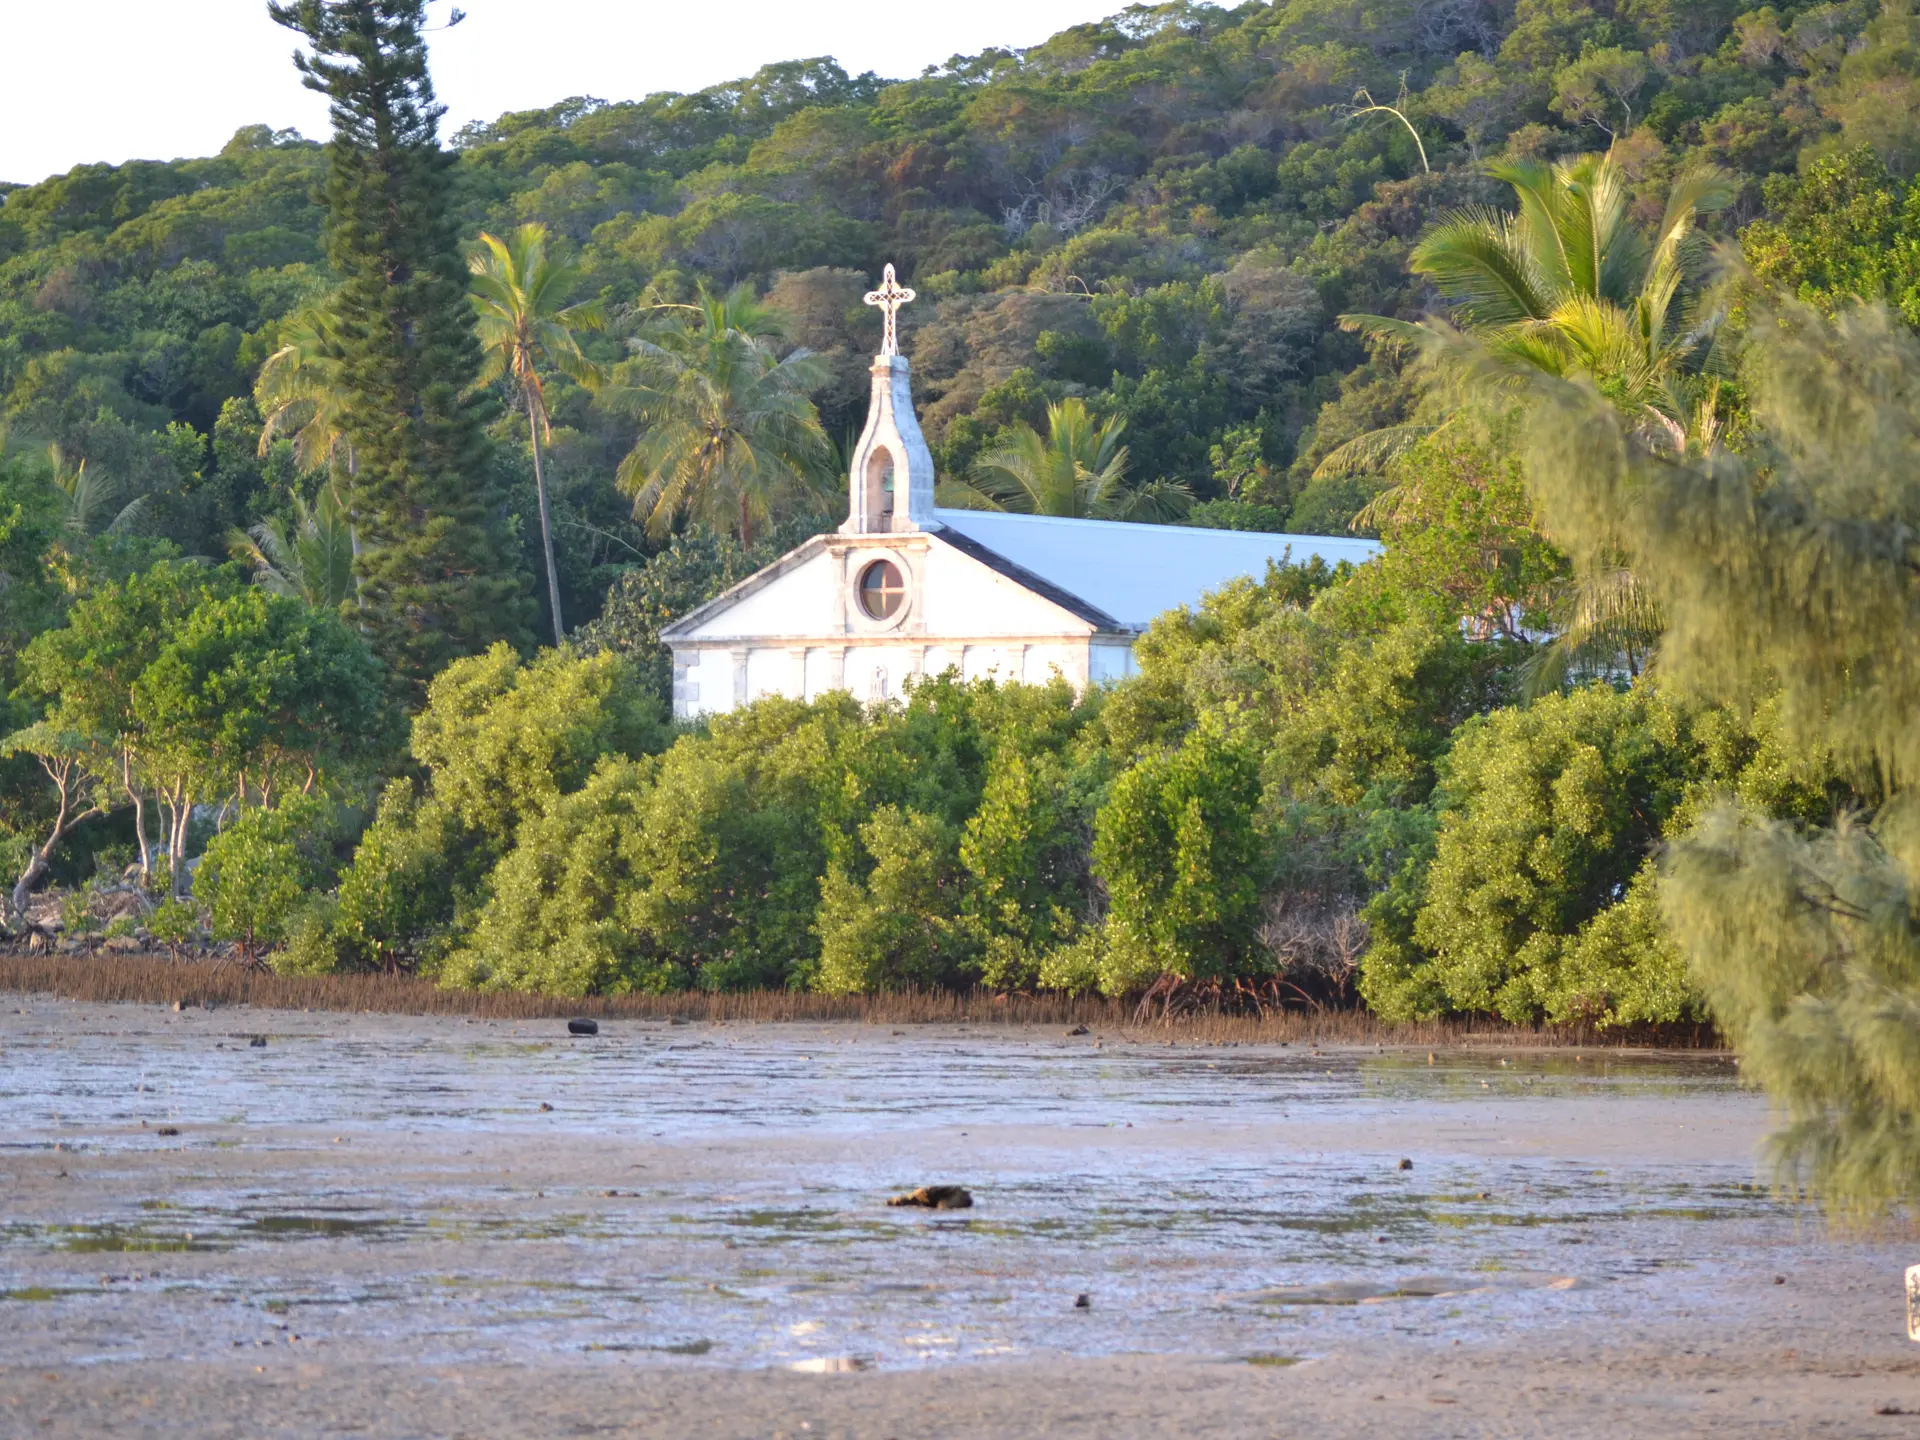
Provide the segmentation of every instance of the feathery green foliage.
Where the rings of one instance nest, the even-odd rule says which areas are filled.
[[[285,318],[278,327],[278,347],[263,359],[253,387],[253,399],[263,422],[256,452],[264,458],[282,438],[291,441],[295,461],[303,471],[329,467],[337,458],[350,474],[355,467],[348,436],[348,408],[353,399],[343,380],[336,327],[324,311],[310,306]]]
[[[1127,423],[1121,416],[1097,421],[1078,397],[1048,406],[1046,437],[1024,423],[1016,425],[1005,443],[975,459],[972,484],[950,483],[941,492],[942,503],[1039,515],[1102,519],[1165,519],[1184,513],[1192,496],[1180,482],[1127,483],[1129,452],[1119,441]]]
[[[356,538],[353,525],[333,483],[324,483],[311,506],[296,491],[288,497],[292,509],[291,526],[285,517],[271,516],[245,531],[233,531],[229,537],[230,554],[253,567],[255,582],[275,594],[295,598],[316,609],[338,612],[356,597],[354,569]]]
[[[1920,1070],[1920,1032],[1907,1018],[1920,977],[1920,926],[1906,897],[1914,882],[1913,783],[1920,764],[1920,576],[1912,537],[1920,531],[1920,488],[1913,462],[1920,439],[1920,342],[1879,307],[1846,308],[1831,322],[1810,306],[1756,305],[1748,338],[1754,441],[1747,451],[1680,455],[1647,443],[1583,386],[1551,385],[1542,394],[1528,471],[1551,525],[1578,550],[1622,550],[1660,598],[1669,621],[1661,659],[1669,683],[1739,704],[1774,691],[1783,741],[1799,756],[1827,757],[1870,809],[1831,830],[1813,832],[1731,801],[1674,846],[1662,908],[1720,1023],[1749,1058],[1745,1073],[1775,1094],[1791,1122],[1776,1138],[1783,1166],[1840,1212],[1912,1198],[1920,1164],[1920,1116],[1910,1078]]]

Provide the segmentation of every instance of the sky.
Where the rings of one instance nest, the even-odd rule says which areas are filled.
[[[960,3],[859,4],[833,0],[461,0],[465,22],[432,36],[434,78],[450,135],[465,121],[544,106],[576,94],[623,101],[661,90],[691,91],[746,75],[766,63],[828,54],[853,74],[868,70],[903,79],[955,55],[1034,45],[1065,27],[1118,12],[1127,0],[964,0]],[[36,0],[0,0],[0,26],[10,58],[0,93],[0,181],[33,183],[82,163],[213,155],[241,126],[263,123],[321,139],[329,132],[322,99],[301,87],[289,61],[296,37],[269,21],[264,0],[88,0],[83,6]],[[432,22],[444,25],[449,0],[430,0]]]

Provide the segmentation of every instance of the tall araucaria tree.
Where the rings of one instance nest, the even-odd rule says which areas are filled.
[[[355,458],[350,508],[360,529],[361,623],[400,679],[417,687],[450,659],[484,649],[497,639],[529,643],[532,602],[508,536],[484,430],[484,398],[474,385],[482,364],[448,192],[452,158],[437,142],[439,116],[427,67],[424,0],[289,0],[268,5],[273,19],[304,36],[311,50],[294,56],[306,86],[328,96],[334,132],[323,186],[328,257],[342,284],[330,301],[333,351],[345,400],[342,430]]]

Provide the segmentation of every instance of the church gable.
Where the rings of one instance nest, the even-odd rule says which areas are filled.
[[[669,642],[734,639],[745,636],[829,635],[837,629],[839,563],[828,552],[823,538],[817,537],[662,630],[662,639]]]
[[[1084,635],[1115,628],[1109,617],[958,535],[937,531],[927,557],[925,571],[924,624],[929,635]]]

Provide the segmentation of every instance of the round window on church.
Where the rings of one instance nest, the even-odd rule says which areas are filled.
[[[904,582],[899,568],[893,562],[882,560],[868,565],[860,576],[858,586],[860,605],[865,614],[874,620],[886,620],[895,616],[903,606],[906,594]]]

